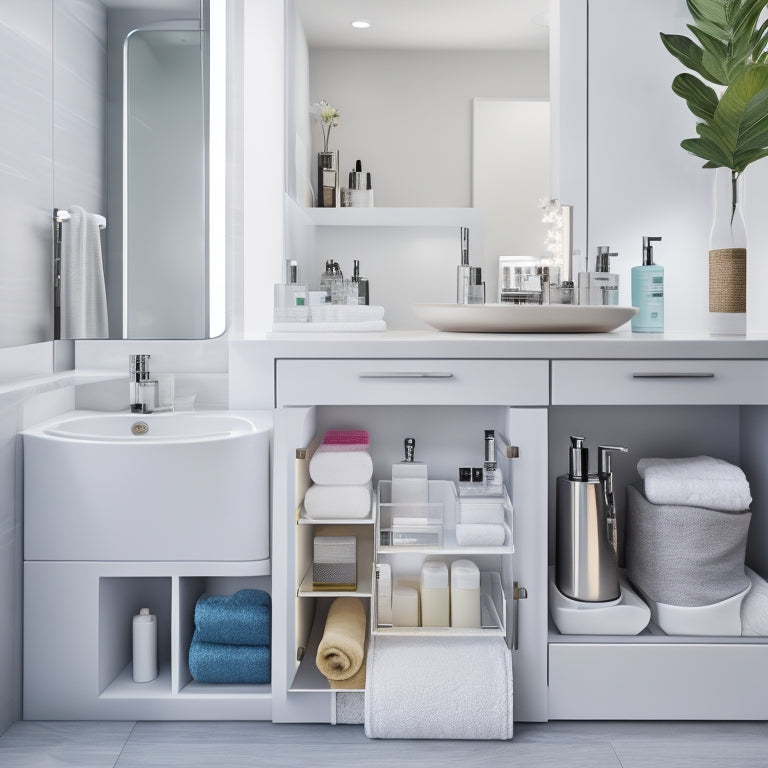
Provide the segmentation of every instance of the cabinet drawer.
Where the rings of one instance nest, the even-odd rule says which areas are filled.
[[[633,405],[638,404],[661,405],[768,404],[768,361],[722,360],[622,360],[618,361],[554,361],[552,365],[552,405]]]
[[[408,404],[413,405],[547,405],[549,393],[548,361],[430,359],[426,360],[382,359],[317,359],[313,360],[277,360],[277,406],[304,405]]]
[[[549,644],[549,719],[595,719],[765,719],[768,715],[768,699],[764,696],[768,682],[768,645],[739,643],[728,644],[688,643],[630,643]]]

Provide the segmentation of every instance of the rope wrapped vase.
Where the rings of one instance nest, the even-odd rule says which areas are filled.
[[[714,313],[746,313],[746,247],[709,250],[709,312]]]

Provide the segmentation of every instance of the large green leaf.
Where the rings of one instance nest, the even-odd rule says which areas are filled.
[[[684,139],[681,143],[681,147],[687,151],[707,161],[706,167],[714,168],[719,167],[727,167],[728,163],[725,157],[717,146],[712,144],[706,140],[701,138]]]
[[[722,0],[687,0],[687,5],[690,13],[700,28],[715,36],[721,36],[728,27],[728,21],[725,9],[725,2]]]
[[[713,119],[715,110],[718,104],[718,100],[716,92],[692,74],[688,73],[683,73],[673,78],[672,89],[675,94],[686,100],[687,105],[691,112],[698,117],[708,120]]]
[[[744,35],[750,36],[758,21],[759,17],[763,10],[768,4],[768,0],[743,0],[736,9],[730,21],[733,30],[734,38],[738,38]]]
[[[687,25],[694,36],[698,39],[701,44],[703,49],[701,59],[702,65],[707,71],[712,73],[720,82],[724,83],[728,82],[729,48],[725,43],[699,29],[693,25]]]
[[[738,149],[743,133],[760,120],[761,110],[765,110],[765,96],[760,93],[768,88],[768,65],[754,64],[749,66],[730,84],[721,98],[714,114],[713,124],[722,138],[723,144],[734,155]]]
[[[667,50],[681,62],[686,67],[693,70],[709,81],[721,85],[728,85],[726,80],[707,69],[703,62],[704,51],[686,36],[661,33],[661,39]]]

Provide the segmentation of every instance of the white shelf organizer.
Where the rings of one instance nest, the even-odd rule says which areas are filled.
[[[388,562],[392,567],[393,584],[398,577],[416,580],[422,563],[429,558],[443,560],[450,564],[453,560],[466,558],[477,562],[481,571],[481,628],[433,627],[398,627],[378,624],[375,594],[372,603],[372,629],[373,633],[400,635],[442,635],[457,636],[494,635],[507,636],[507,602],[500,573],[501,558],[510,556],[514,553],[512,527],[512,506],[505,487],[503,491],[505,541],[501,545],[464,547],[457,545],[455,533],[461,500],[452,481],[430,480],[428,504],[391,504],[391,481],[380,481],[378,485],[378,512],[376,516],[376,562]],[[415,522],[406,529],[427,532],[437,541],[436,532],[440,530],[439,545],[382,544],[382,524],[386,536],[396,515]],[[497,566],[499,570],[488,570]]]

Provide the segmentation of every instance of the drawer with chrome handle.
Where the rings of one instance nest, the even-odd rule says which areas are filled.
[[[571,360],[552,362],[552,405],[679,405],[768,404],[768,361],[760,360]]]
[[[385,405],[547,405],[549,396],[548,360],[391,359],[324,359],[304,360],[282,359],[277,361],[277,407],[295,405],[354,405],[358,404]]]

